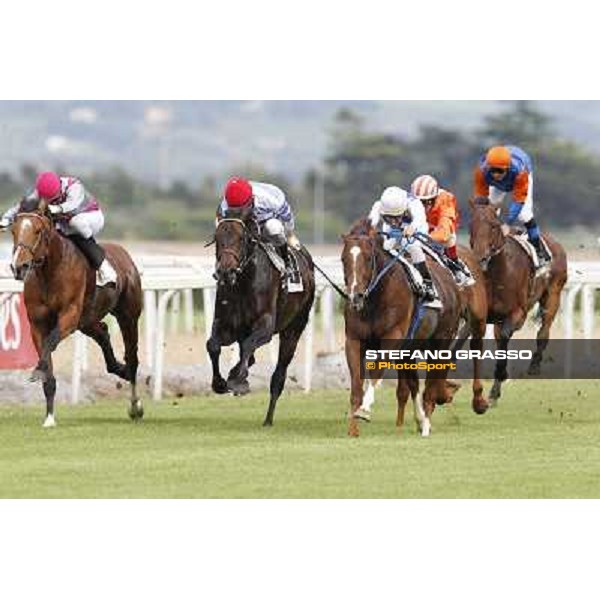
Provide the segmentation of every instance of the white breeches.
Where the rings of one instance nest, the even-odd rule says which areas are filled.
[[[528,194],[523,207],[520,212],[517,218],[518,222],[525,223],[529,221],[533,218],[533,177],[531,173],[529,176]],[[493,206],[500,207],[508,193],[502,191],[497,188],[490,186],[489,196],[490,202]]]
[[[102,229],[104,225],[104,216],[101,210],[96,210],[94,211],[81,213],[72,217],[68,223],[60,221],[59,226],[62,232],[66,235],[78,234],[86,239],[96,236]]]
[[[282,245],[286,243],[287,237],[294,231],[294,225],[293,221],[284,223],[280,220],[272,217],[263,223],[261,232],[262,236],[276,245]]]
[[[411,260],[413,264],[418,264],[425,261],[425,256],[421,244],[418,240],[413,240],[409,242],[406,249],[410,256]]]

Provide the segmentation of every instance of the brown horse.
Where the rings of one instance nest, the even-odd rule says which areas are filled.
[[[277,401],[284,388],[288,366],[293,358],[300,338],[308,321],[315,294],[314,268],[311,256],[303,247],[296,252],[304,291],[290,293],[282,286],[281,275],[267,254],[267,248],[261,240],[258,226],[254,220],[241,215],[220,219],[215,235],[216,249],[216,278],[218,283],[213,326],[207,348],[213,367],[212,390],[219,394],[231,392],[239,396],[249,392],[248,375],[249,369],[254,362],[254,352],[261,346],[268,343],[275,334],[279,334],[279,352],[276,367],[271,377],[269,406],[263,425],[272,426]],[[239,362],[231,369],[226,380],[221,376],[219,362],[221,347],[235,343],[239,343],[240,355]]]
[[[54,409],[56,386],[51,355],[61,341],[78,329],[96,341],[102,350],[108,372],[117,375],[131,383],[131,402],[129,414],[132,419],[141,419],[143,412],[142,401],[136,396],[136,379],[138,364],[138,321],[142,307],[141,281],[136,267],[127,252],[120,245],[108,244],[103,246],[108,259],[118,274],[116,286],[97,288],[95,272],[73,242],[57,232],[51,219],[46,215],[45,204],[41,203],[38,210],[18,214],[11,228],[14,242],[12,267],[16,278],[24,282],[24,298],[33,339],[40,360],[31,376],[30,381],[42,381],[46,402],[45,427],[55,426]],[[116,360],[110,340],[107,325],[101,321],[109,312],[116,317],[122,334],[125,348],[125,365]]]
[[[418,323],[413,320],[418,306],[404,268],[384,252],[381,238],[367,219],[361,219],[343,239],[342,261],[348,299],[345,306],[346,356],[351,378],[349,436],[359,436],[358,416],[363,394],[363,382],[361,378],[361,344],[381,345],[382,341],[393,341],[399,347],[408,340],[429,340],[430,349],[448,349],[457,332],[461,316],[465,314],[467,299],[458,289],[449,271],[433,261],[429,264],[442,304],[442,309],[425,308]],[[398,412],[397,425],[403,425],[405,404],[410,390],[414,403],[417,426],[424,437],[430,434],[430,417],[436,404],[451,402],[455,388],[446,381],[447,373],[442,376],[428,373],[423,394],[418,393],[418,378],[411,376],[399,377],[397,387]],[[488,405],[482,394],[481,383],[474,383],[473,407],[478,412],[484,412]],[[381,372],[373,369],[370,373],[368,395],[373,393],[372,381],[380,379]],[[477,320],[480,333],[482,329],[481,320],[486,308],[483,304],[483,311]]]
[[[485,274],[488,303],[488,323],[494,324],[495,334],[498,349],[506,350],[513,334],[522,327],[531,308],[539,301],[541,324],[537,337],[537,348],[534,353],[528,370],[529,374],[536,375],[540,373],[543,354],[548,342],[550,329],[559,307],[561,292],[567,280],[567,258],[563,247],[547,234],[542,235],[552,254],[552,262],[549,269],[537,276],[531,260],[521,245],[512,236],[504,237],[497,209],[489,203],[488,198],[477,198],[471,205],[470,244]],[[501,385],[507,378],[507,360],[497,360],[494,376],[495,380],[489,398],[496,402],[501,394]]]

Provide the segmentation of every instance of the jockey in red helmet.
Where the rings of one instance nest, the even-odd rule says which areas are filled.
[[[229,179],[224,189],[222,200],[217,211],[217,220],[225,217],[233,211],[239,212],[244,216],[251,214],[260,227],[261,237],[277,247],[285,261],[288,272],[290,265],[288,250],[288,244],[300,248],[300,243],[294,232],[294,217],[290,206],[283,191],[275,185],[234,177]]]
[[[60,176],[53,172],[45,172],[38,175],[33,192],[29,193],[18,203],[6,211],[0,221],[0,228],[7,228],[21,209],[22,203],[39,200],[47,201],[48,210],[55,219],[56,228],[64,235],[70,238],[82,252],[97,271],[97,284],[101,286],[117,283],[117,275],[114,269],[106,259],[104,251],[98,244],[94,238],[102,229],[104,225],[104,216],[97,200],[84,187],[80,180],[74,177]]]

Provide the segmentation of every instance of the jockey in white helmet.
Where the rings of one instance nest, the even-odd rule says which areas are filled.
[[[421,202],[399,187],[393,186],[385,189],[379,200],[375,202],[370,212],[369,217],[372,225],[383,233],[386,237],[383,243],[384,249],[395,256],[402,241],[406,240],[406,249],[414,266],[419,272],[423,279],[423,287],[422,294],[424,299],[429,302],[439,302],[439,298],[432,281],[431,274],[427,266],[424,253],[420,241],[412,236],[416,233],[428,234],[428,227],[425,212]]]

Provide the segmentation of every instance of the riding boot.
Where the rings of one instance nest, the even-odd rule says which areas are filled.
[[[103,262],[105,258],[105,253],[102,247],[98,245],[94,238],[92,237],[86,239],[78,235],[68,236],[84,255],[94,270],[97,270]]]
[[[468,266],[459,258],[454,259],[456,260],[449,259],[447,263],[453,275],[456,282],[459,287],[467,287],[473,285],[475,281]]]
[[[425,301],[430,302],[439,301],[439,297],[433,283],[430,271],[425,261],[414,265],[421,275],[423,280],[423,285],[422,296]]]
[[[289,248],[287,242],[280,245],[278,249],[284,261],[285,265],[285,272],[286,278],[291,277],[293,273],[293,269],[289,253]]]
[[[534,246],[538,258],[539,268],[546,266],[551,261],[551,257],[548,254],[544,245],[541,240],[540,231],[534,219],[530,219],[525,225],[530,243]]]

